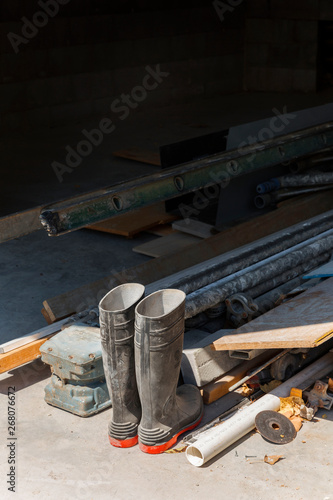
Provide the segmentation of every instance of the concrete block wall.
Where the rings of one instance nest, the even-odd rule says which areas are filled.
[[[300,91],[305,92],[316,91],[317,79],[318,25],[319,20],[333,20],[333,3],[329,0],[251,0],[247,6],[247,15],[245,41],[245,72],[244,85],[246,90],[271,91]]]
[[[161,70],[170,74],[154,91],[149,92],[143,106],[158,106],[191,99],[198,95],[211,95],[242,90],[243,80],[244,26],[245,19],[243,7],[238,9],[222,23],[211,2],[200,0],[164,0],[156,3],[150,0],[40,0],[0,0],[0,131],[24,127],[53,127],[73,122],[99,114],[106,115],[113,100],[141,83],[146,73],[145,67],[160,64]],[[32,22],[37,11],[42,11],[40,2],[60,3],[57,15],[48,17],[45,26],[38,28],[35,35],[14,47],[8,38],[8,32],[22,37],[23,17]]]

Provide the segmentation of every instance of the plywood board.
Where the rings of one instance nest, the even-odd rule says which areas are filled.
[[[311,279],[318,278],[333,277],[333,261],[331,261],[326,264],[318,268],[313,270],[309,273],[307,275],[303,276],[303,279]]]
[[[172,224],[172,228],[181,232],[202,238],[206,238],[210,237],[214,234],[218,234],[218,231],[214,229],[214,226],[207,224],[203,222],[190,219],[182,219],[184,220],[177,221]]]
[[[133,248],[133,251],[139,253],[149,256],[154,257],[159,257],[167,255],[171,253],[181,251],[191,245],[201,241],[201,238],[186,234],[178,232],[165,236],[159,237],[151,241],[137,246]]]
[[[324,282],[257,318],[236,330],[230,335],[224,336],[212,344],[213,348],[217,350],[252,349],[293,348],[311,348],[319,345],[333,336],[333,277]]]
[[[0,355],[0,374],[6,372],[38,358],[41,356],[40,351],[40,346],[55,334],[51,334],[41,339],[34,340],[34,341],[10,351]]]
[[[124,150],[118,150],[113,152],[114,156],[132,160],[137,161],[141,163],[145,163],[150,164],[156,166],[161,166],[160,157],[159,153],[156,153],[152,151],[146,150],[142,150],[135,148],[132,148]]]
[[[115,217],[92,225],[86,226],[89,229],[125,236],[130,238],[143,231],[160,224],[168,223],[174,221],[177,217],[166,212],[164,203],[160,203],[142,209]]]

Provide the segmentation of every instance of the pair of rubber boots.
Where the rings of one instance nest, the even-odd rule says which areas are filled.
[[[113,446],[126,448],[133,446],[139,442],[139,446],[142,451],[153,454],[161,453],[173,445],[180,434],[197,426],[201,421],[203,410],[202,399],[198,388],[192,385],[182,385],[177,387],[182,356],[184,330],[185,298],[184,292],[172,289],[160,290],[144,298],[145,289],[143,285],[131,283],[118,286],[109,292],[99,303],[102,352],[105,376],[113,407],[112,419],[109,425],[109,440]]]

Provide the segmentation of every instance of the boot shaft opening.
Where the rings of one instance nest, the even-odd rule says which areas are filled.
[[[99,305],[100,310],[107,312],[111,312],[115,313],[124,311],[129,308],[133,306],[143,297],[145,289],[143,285],[135,283],[126,283],[128,284],[123,284],[116,287],[106,294],[100,302]]]
[[[183,291],[176,289],[165,289],[153,293],[144,299],[137,305],[135,313],[143,317],[151,318],[160,319],[166,316],[174,311],[184,303],[186,295]]]

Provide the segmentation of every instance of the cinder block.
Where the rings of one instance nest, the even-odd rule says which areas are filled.
[[[0,107],[2,112],[9,111],[13,112],[16,111],[21,111],[27,108],[26,86],[24,82],[18,83],[11,83],[0,85]]]
[[[62,76],[49,78],[46,80],[48,95],[48,102],[50,106],[68,103],[74,101],[74,97],[72,81],[72,77],[69,75]]]
[[[98,100],[111,95],[114,95],[115,91],[114,73],[111,71],[102,71],[104,72],[92,73],[91,76],[91,94],[92,98]]]
[[[297,91],[308,92],[312,92],[316,91],[316,70],[311,70],[295,69],[293,79],[293,89]]]
[[[269,75],[268,68],[264,67],[247,67],[245,73],[245,86],[246,90],[261,91],[265,91],[269,90],[270,86]]]
[[[220,338],[224,334],[228,334],[231,330],[221,330],[213,334],[209,335],[191,348],[183,350],[183,353],[181,367],[182,375],[185,383],[191,383],[200,387],[218,378],[231,369],[241,363],[241,360],[230,358],[228,351],[215,351],[211,349],[210,344],[214,341]]]
[[[73,88],[72,93],[74,101],[85,101],[90,100],[91,96],[91,73],[80,73],[82,74],[73,75],[71,79]]]
[[[320,20],[333,20],[333,4],[332,0],[320,0],[319,3],[319,14]]]
[[[318,35],[318,22],[310,20],[302,20],[304,19],[295,21],[294,26],[294,41],[303,43],[306,42],[311,42],[315,44],[317,43]],[[332,6],[332,19],[333,17],[333,4]]]
[[[41,107],[43,108],[32,109],[27,111],[26,113],[27,119],[27,121],[30,127],[36,128],[40,127],[47,128],[49,127],[49,119],[50,117],[49,112],[49,108],[47,107]]]
[[[293,43],[293,37],[294,33],[295,21],[290,19],[272,19],[272,32],[271,37],[272,43],[279,44],[285,46]]]
[[[311,69],[316,70],[317,66],[317,53],[318,49],[316,43],[303,43],[300,50],[300,55],[297,67],[301,69]]]
[[[268,63],[269,51],[270,45],[266,43],[249,43],[246,47],[245,58],[246,56],[246,62],[251,66],[264,66]]]
[[[29,109],[33,108],[37,108],[47,106],[49,103],[49,96],[48,87],[45,79],[38,80],[34,80],[27,82],[27,106]]]
[[[294,72],[293,68],[268,68],[268,86],[267,90],[278,92],[285,92],[293,90],[293,78]]]
[[[265,18],[269,17],[270,14],[269,3],[267,0],[251,0],[250,2],[246,2],[247,12],[247,17],[250,18]]]
[[[278,44],[271,45],[269,50],[268,67],[284,68],[295,68],[299,64],[300,58],[301,48],[299,44]]]
[[[286,0],[271,0],[271,10],[272,16],[281,18],[290,19],[318,19],[319,13],[319,0],[292,0],[294,1]]]
[[[273,41],[273,21],[270,19],[248,19],[246,22],[246,39],[247,43],[251,42],[256,43],[263,43],[261,42],[269,43]]]

